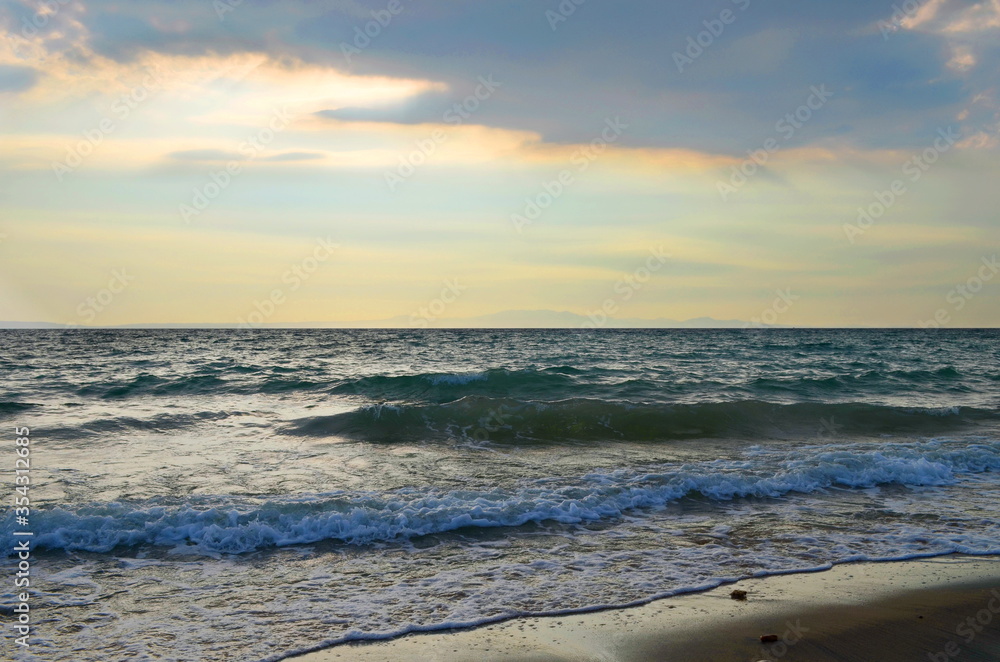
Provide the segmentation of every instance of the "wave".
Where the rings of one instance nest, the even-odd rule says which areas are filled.
[[[934,434],[1000,418],[996,411],[966,407],[926,408],[896,407],[857,403],[812,403],[778,404],[752,400],[695,404],[635,405],[586,399],[573,399],[551,402],[534,402],[511,399],[468,396],[456,401],[429,405],[369,405],[345,413],[296,419],[282,430],[287,436],[340,437],[377,442],[447,439],[474,439],[500,441],[632,440],[645,441],[711,437],[753,439],[834,437],[839,434]]]
[[[950,391],[973,390],[962,382],[965,375],[955,368],[947,366],[931,370],[873,370],[839,375],[752,379],[742,384],[735,382],[728,384],[707,377],[699,380],[669,376],[630,378],[621,372],[594,367],[584,370],[567,366],[554,366],[549,368],[516,370],[496,369],[466,373],[431,373],[395,376],[373,376],[343,381],[329,390],[336,395],[361,395],[372,399],[394,402],[431,402],[442,403],[477,395],[483,396],[549,400],[577,397],[596,397],[613,400],[628,399],[639,395],[655,399],[666,394],[702,393],[706,390],[761,393],[780,391],[799,396],[826,395],[835,392],[855,393],[877,390],[884,395],[887,388],[903,386],[923,390],[945,387]]]
[[[419,400],[444,402],[472,394],[499,394],[514,393],[526,397],[537,395],[551,395],[576,385],[575,375],[585,372],[565,365],[537,370],[519,370],[493,369],[463,373],[423,373],[395,376],[379,375],[356,378],[317,378],[313,371],[303,371],[298,377],[293,370],[276,367],[268,369],[226,366],[201,374],[166,377],[145,373],[128,379],[88,384],[77,389],[77,395],[113,399],[119,399],[137,396],[172,396],[190,394],[235,393],[254,393],[277,394],[288,392],[322,390],[330,394],[345,396],[358,395],[371,398],[407,401]]]
[[[208,393],[222,390],[228,381],[212,374],[193,375],[171,378],[165,378],[150,374],[141,374],[131,379],[114,381],[109,383],[93,383],[81,387],[75,392],[82,396],[95,396],[107,399],[117,399],[140,395],[178,395],[188,393]]]
[[[446,402],[472,395],[509,396],[526,398],[535,397],[551,398],[580,385],[576,376],[584,374],[582,370],[566,366],[556,366],[551,368],[518,370],[496,369],[463,373],[427,373],[393,376],[373,376],[343,381],[329,391],[338,395],[359,395],[378,400],[403,401]]]
[[[162,433],[180,430],[195,426],[205,421],[213,421],[222,420],[230,417],[246,415],[246,412],[205,411],[189,414],[161,414],[145,419],[141,419],[127,416],[93,419],[74,426],[67,426],[47,429],[45,433],[47,437],[55,439],[76,439],[84,435],[139,431]]]
[[[755,448],[744,459],[661,465],[639,471],[625,469],[589,474],[573,479],[542,478],[511,488],[451,490],[409,488],[388,493],[344,492],[248,503],[205,497],[176,505],[112,503],[95,503],[77,507],[42,508],[32,513],[35,548],[106,553],[118,547],[157,546],[188,553],[237,554],[272,547],[331,541],[357,545],[395,541],[470,528],[513,527],[549,521],[571,524],[618,518],[629,511],[660,507],[686,497],[698,496],[721,502],[745,497],[782,498],[794,493],[813,493],[831,488],[868,488],[881,485],[937,486],[954,484],[966,475],[1000,470],[1000,442],[967,445],[931,442],[899,445],[878,452],[849,446],[818,446],[790,452]],[[8,508],[0,527],[5,549],[13,549],[15,525],[13,509]]]
[[[796,399],[821,399],[833,396],[863,399],[868,396],[884,397],[903,392],[971,392],[975,388],[966,380],[974,377],[950,365],[919,370],[859,369],[838,374],[833,370],[821,370],[818,374],[774,376],[722,381],[708,374],[699,378],[662,366],[638,376],[632,371],[593,366],[582,368],[563,365],[517,369],[497,368],[464,372],[420,372],[413,374],[349,377],[329,374],[314,366],[295,368],[216,362],[201,366],[198,373],[163,376],[146,372],[129,378],[94,382],[75,388],[76,395],[109,399],[151,396],[177,396],[228,393],[243,394],[281,394],[307,391],[343,397],[360,396],[371,400],[408,403],[444,403],[470,396],[503,397],[525,400],[553,400],[573,398],[591,398],[618,401],[643,399],[655,401],[674,396],[704,397],[706,392],[764,398],[777,393]]]
[[[811,377],[759,378],[750,381],[748,385],[752,388],[767,389],[782,389],[796,392],[815,388],[833,390],[875,386],[892,382],[903,382],[915,386],[928,388],[944,382],[956,382],[966,377],[954,367],[947,366],[932,370],[893,370],[883,371],[870,369],[857,373]]]
[[[39,406],[33,403],[28,403],[13,401],[0,401],[0,418],[6,418]]]
[[[168,378],[150,374],[142,374],[130,379],[107,382],[97,382],[80,387],[76,391],[77,395],[110,399],[125,399],[133,397],[158,396],[210,395],[227,393],[236,394],[279,394],[289,392],[328,389],[332,383],[325,381],[279,376],[287,371],[274,368],[268,370],[243,366],[232,366],[207,374],[176,376]]]

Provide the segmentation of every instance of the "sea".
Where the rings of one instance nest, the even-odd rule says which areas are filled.
[[[71,330],[0,330],[0,462],[4,475],[0,525],[0,619],[5,629],[0,659],[81,662],[93,660],[274,661],[321,647],[494,622],[526,615],[563,614],[639,604],[748,577],[824,570],[841,563],[1000,553],[1000,330],[681,329],[669,330]],[[18,545],[30,539],[30,647],[16,645]],[[16,493],[15,464],[27,447],[30,488]],[[15,511],[14,498],[28,498],[27,513]]]

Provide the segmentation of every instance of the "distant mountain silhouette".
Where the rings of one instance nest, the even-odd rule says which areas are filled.
[[[510,310],[486,315],[462,318],[444,318],[432,321],[415,319],[404,315],[386,319],[344,322],[318,321],[313,322],[262,324],[259,328],[415,328],[422,325],[431,328],[740,328],[751,326],[748,322],[737,320],[720,320],[710,317],[702,317],[681,321],[664,318],[649,319],[631,318],[602,318],[595,316],[587,316],[565,311],[541,310]],[[239,328],[239,324],[212,324],[156,323],[123,325],[108,327],[78,327],[87,328]],[[10,329],[29,328],[71,328],[66,325],[43,322],[0,322],[0,328]]]

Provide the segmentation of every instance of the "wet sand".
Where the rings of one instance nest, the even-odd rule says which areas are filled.
[[[846,564],[823,572],[776,576],[746,580],[700,593],[669,597],[640,607],[558,616],[521,618],[473,629],[410,635],[390,641],[346,644],[292,658],[297,662],[455,662],[471,660],[530,662],[753,662],[760,660],[798,662],[997,662],[1000,658],[1000,557],[950,556],[918,561]],[[729,595],[735,588],[747,591],[747,601],[734,601]],[[778,634],[778,643],[760,643],[760,635]]]

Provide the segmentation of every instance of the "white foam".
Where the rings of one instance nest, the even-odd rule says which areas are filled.
[[[351,641],[383,639],[408,633],[487,624],[523,614],[558,615],[645,603],[654,599],[709,588],[744,577],[817,571],[848,561],[899,560],[953,553],[1000,554],[1000,525],[994,517],[981,522],[969,519],[978,510],[992,514],[999,486],[996,474],[965,474],[958,484],[915,492],[903,490],[843,490],[755,502],[718,502],[707,517],[702,503],[695,508],[697,515],[657,511],[616,524],[615,529],[627,544],[609,543],[608,528],[574,527],[559,535],[559,545],[536,534],[483,541],[453,539],[432,545],[380,546],[355,553],[322,553],[303,559],[290,550],[254,556],[249,563],[238,557],[187,559],[144,566],[138,573],[120,567],[121,558],[109,558],[114,568],[95,563],[77,569],[72,555],[47,556],[45,566],[67,566],[52,575],[63,578],[89,574],[100,579],[103,594],[116,594],[115,615],[109,617],[107,605],[80,600],[71,612],[54,611],[48,634],[77,621],[92,629],[45,648],[52,662],[76,662],[82,634],[129,650],[132,659],[277,660],[318,647]],[[177,600],[142,600],[145,594],[161,596],[164,591],[183,598],[184,610],[177,610]],[[65,585],[55,581],[50,588],[53,604],[64,604]],[[852,523],[851,513],[885,513],[883,518]],[[833,527],[815,519],[839,511]],[[941,519],[922,519],[931,503]],[[753,529],[753,521],[763,521],[763,529]],[[48,605],[49,594],[36,598]]]
[[[1000,443],[954,444],[938,441],[915,444],[898,444],[881,451],[844,446],[814,447],[799,451],[755,450],[750,460],[722,460],[682,465],[660,465],[655,472],[624,470],[596,472],[574,479],[543,479],[507,489],[446,491],[430,489],[407,489],[382,495],[371,493],[339,493],[333,497],[307,496],[251,503],[221,498],[212,505],[148,506],[118,503],[38,510],[33,517],[38,547],[107,552],[119,546],[154,545],[173,549],[175,553],[232,554],[267,548],[335,540],[356,544],[397,540],[473,527],[515,527],[531,522],[577,523],[617,518],[636,509],[658,508],[689,495],[699,495],[723,502],[746,497],[782,498],[789,495],[814,493],[835,487],[868,488],[879,485],[936,486],[954,484],[960,476],[1000,469]],[[13,541],[14,515],[9,512],[0,531],[0,540]]]
[[[470,372],[472,373],[452,374],[432,375],[425,377],[434,385],[446,384],[451,385],[460,385],[487,380],[489,375],[485,372]]]

